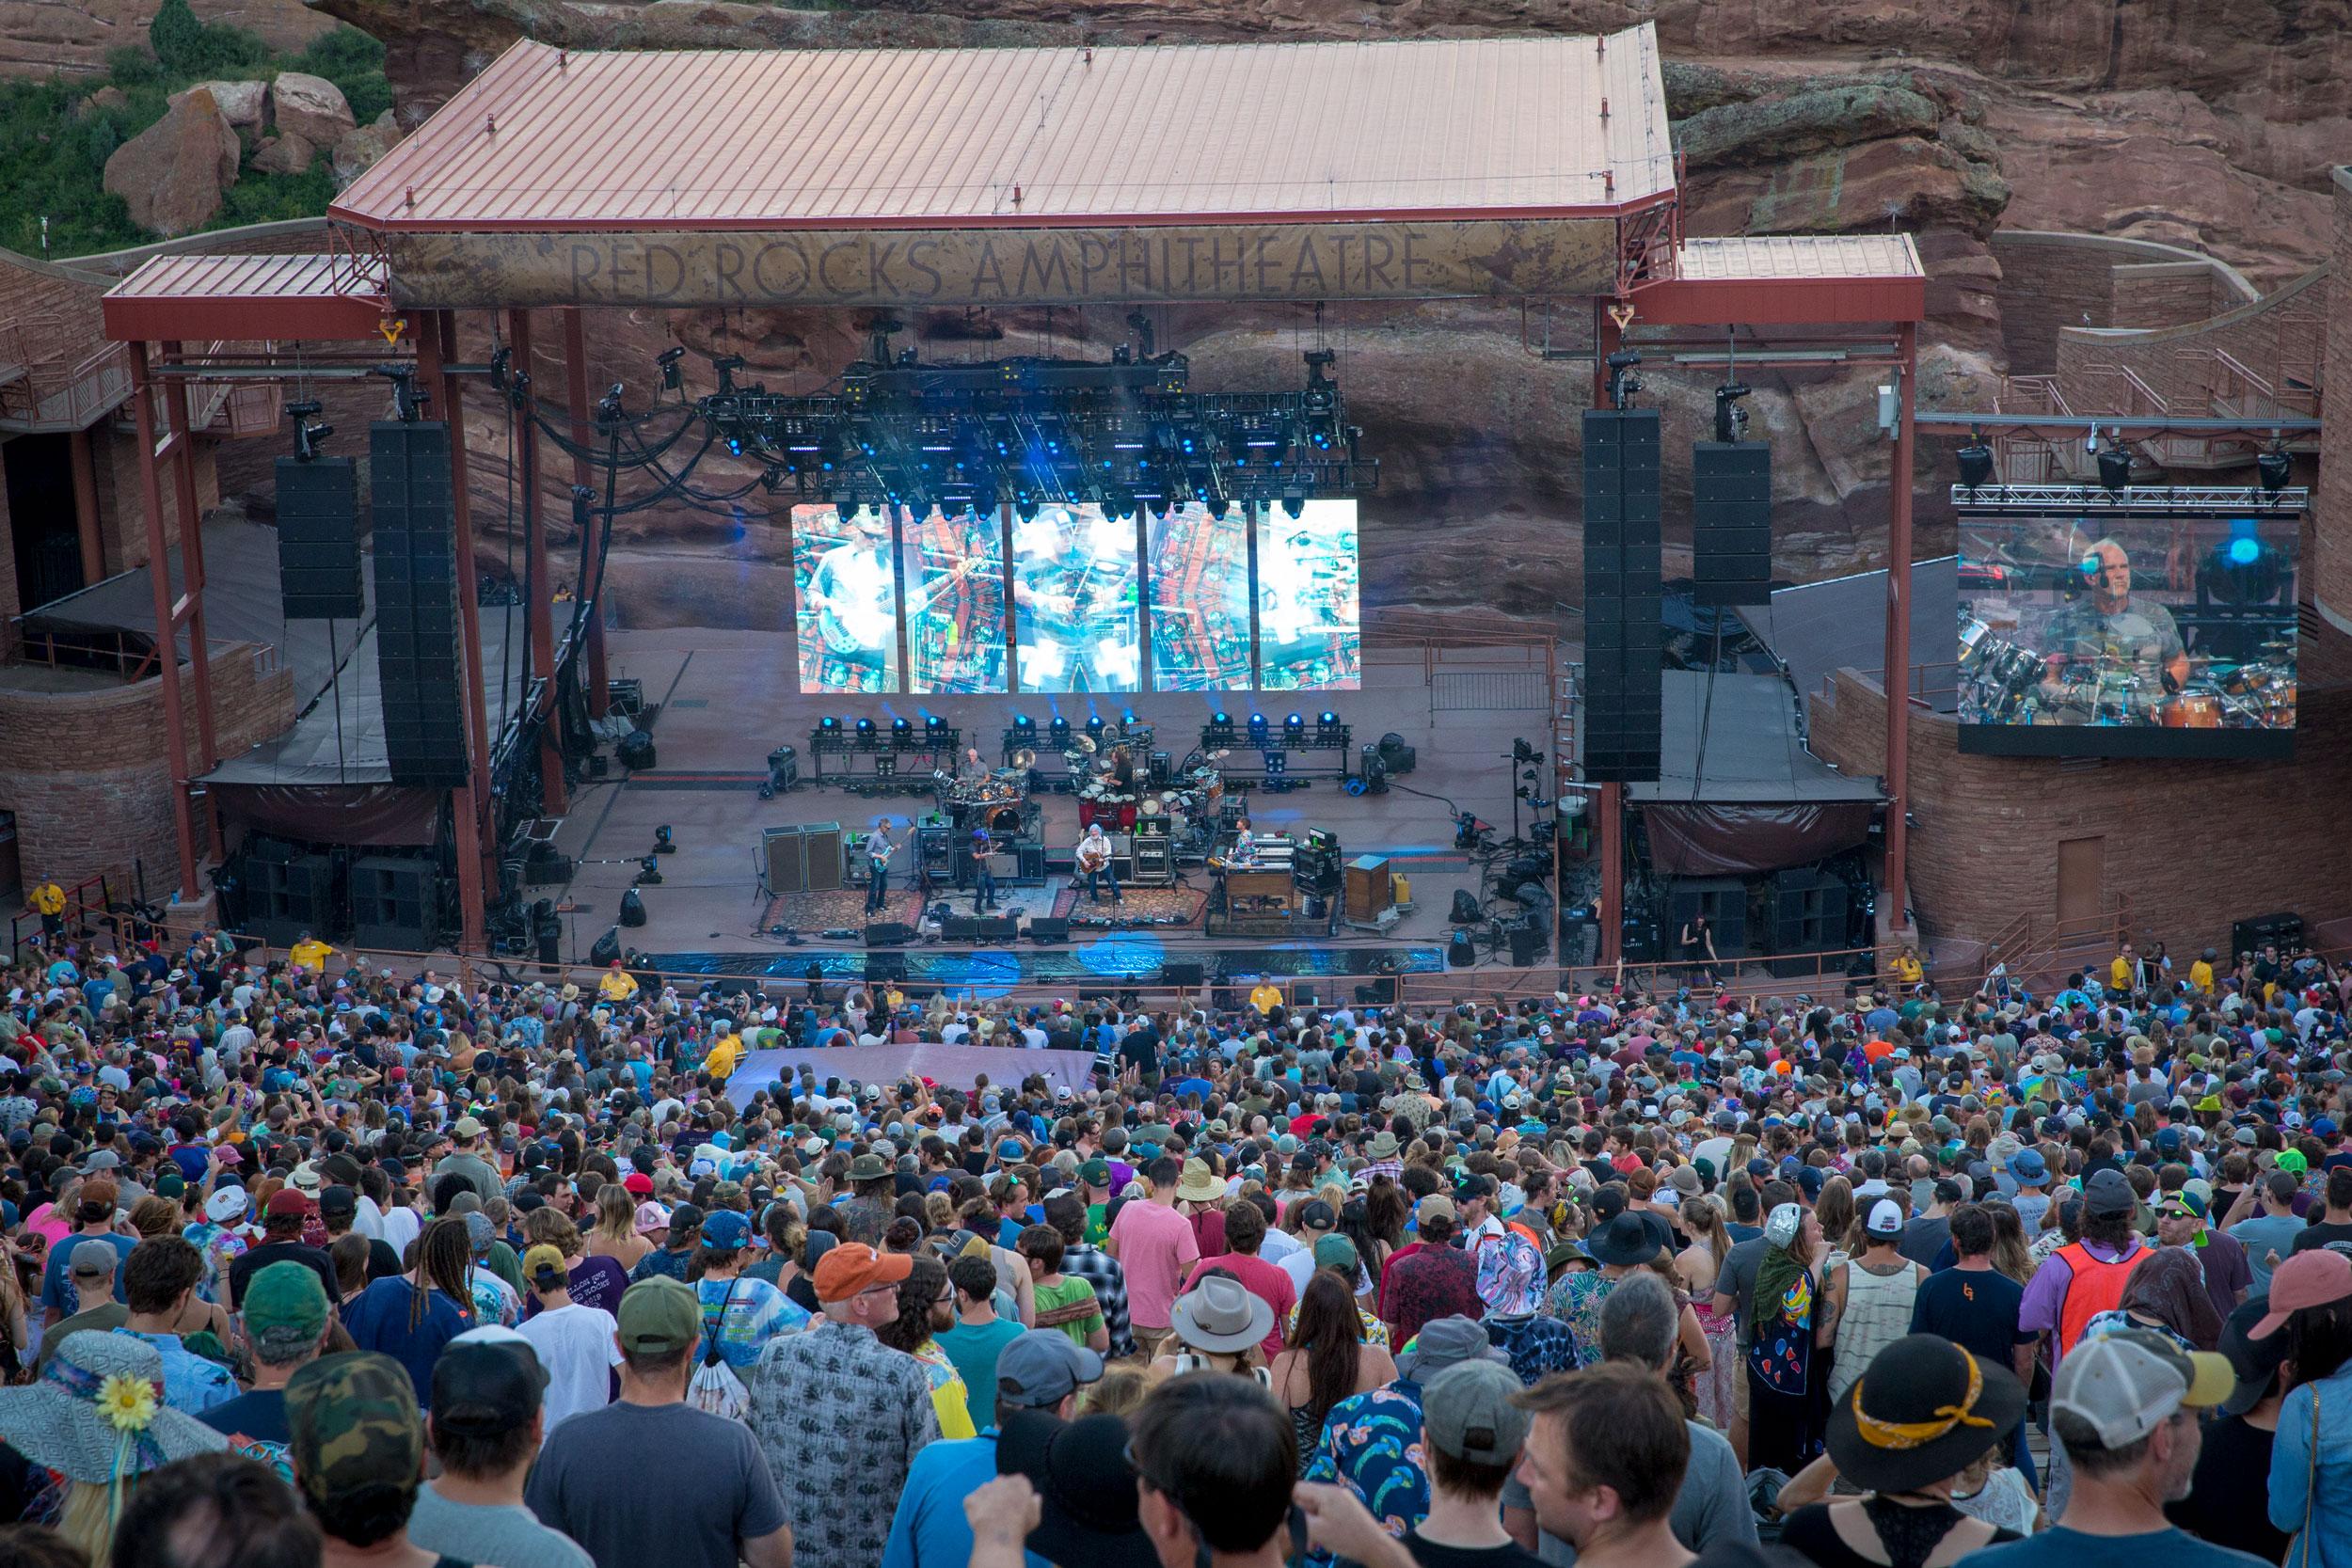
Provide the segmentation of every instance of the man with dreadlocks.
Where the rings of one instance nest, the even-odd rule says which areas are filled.
[[[449,1340],[475,1324],[469,1278],[472,1251],[465,1216],[445,1214],[427,1223],[415,1244],[414,1267],[403,1275],[375,1281],[344,1307],[344,1323],[358,1349],[389,1354],[408,1371],[420,1408],[429,1408],[434,1364]]]

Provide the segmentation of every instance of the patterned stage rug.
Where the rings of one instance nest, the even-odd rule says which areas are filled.
[[[1091,917],[1106,920],[1115,913],[1129,921],[1152,921],[1164,928],[1201,928],[1208,895],[1202,891],[1183,887],[1121,887],[1122,903],[1115,907],[1106,898],[1099,905],[1088,902],[1083,887],[1073,883],[1057,891],[1052,914],[1083,923]]]
[[[835,890],[781,895],[771,897],[759,926],[763,931],[781,924],[802,933],[841,928],[862,929],[869,918],[866,913],[866,891],[857,887]],[[918,922],[923,904],[913,889],[892,889],[885,911],[870,918],[914,924]]]

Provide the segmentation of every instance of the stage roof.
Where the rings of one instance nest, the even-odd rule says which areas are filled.
[[[1738,611],[1752,632],[1785,663],[1800,692],[1818,692],[1836,669],[1851,667],[1878,677],[1884,668],[1886,573],[1877,570],[1775,591],[1769,607],[1744,607]],[[1933,711],[1949,714],[1958,709],[1951,673],[1958,649],[1956,558],[1948,556],[1916,562],[1912,572],[1911,665],[1926,670],[1924,697]]]
[[[259,339],[343,340],[374,337],[382,318],[386,287],[383,261],[328,254],[176,254],[151,258],[108,292],[101,304],[109,341]]]
[[[386,231],[1050,227],[1608,215],[1672,196],[1675,173],[1655,29],[1649,24],[1607,37],[1073,48],[569,52],[528,40],[516,43],[338,198],[329,215]]]
[[[1799,733],[1795,696],[1780,675],[1668,671],[1663,675],[1661,776],[1658,783],[1629,784],[1628,797],[1634,804],[1770,805],[1838,801],[1876,801],[1883,798],[1875,780],[1840,775],[1804,749]]]

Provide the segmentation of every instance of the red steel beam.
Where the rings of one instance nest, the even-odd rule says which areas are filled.
[[[1890,485],[1889,564],[1883,666],[1886,720],[1885,752],[1887,802],[1884,874],[1878,933],[1882,939],[1908,930],[1907,890],[1908,729],[1910,705],[1913,509],[1917,325],[1907,322],[1900,325],[1897,424]]]
[[[602,539],[610,533],[611,520],[607,516],[583,531],[577,545],[584,559],[580,579],[593,596],[587,626],[588,710],[591,719],[602,719],[608,713],[608,687]],[[572,441],[578,450],[573,458],[574,485],[592,485],[591,467],[583,453],[594,437],[589,420],[589,401],[582,312],[575,307],[562,309],[564,327],[565,383]]]
[[[174,826],[180,866],[181,898],[192,901],[200,895],[197,875],[198,862],[187,762],[186,723],[176,653],[177,623],[172,603],[167,565],[168,545],[164,525],[163,496],[147,343],[135,341],[130,344],[134,419],[139,449],[141,487],[154,606],[156,655],[161,682]],[[178,396],[178,388],[166,388],[167,395]]]
[[[516,456],[527,560],[526,578],[532,588],[525,604],[531,676],[548,683],[548,708],[541,721],[541,810],[548,816],[562,816],[568,808],[560,736],[560,718],[553,700],[554,661],[550,587],[538,476],[539,433],[534,419],[520,418]],[[525,308],[508,311],[508,332],[514,372],[536,385],[531,314]]]
[[[190,675],[199,744],[197,772],[208,771],[218,761],[209,682],[209,653],[203,607],[205,578],[201,544],[200,520],[186,388],[168,385],[163,389],[168,450],[182,554],[182,592],[172,612],[175,626],[185,624],[189,632]],[[158,345],[165,354],[178,354],[180,343],[168,341]],[[165,557],[155,556],[151,570],[165,573]]]
[[[438,395],[440,416],[449,423],[453,549],[460,626],[458,680],[462,722],[469,756],[467,784],[452,792],[455,820],[453,833],[460,892],[463,952],[484,952],[486,940],[486,860],[485,846],[488,804],[488,742],[482,677],[478,585],[469,501],[461,379],[445,369],[454,356],[455,328],[452,310],[426,311],[418,335],[419,374],[425,388]]]
[[[1619,782],[1603,784],[1594,803],[1600,858],[1600,930],[1597,963],[1611,967],[1621,960],[1624,905],[1624,834],[1625,785]],[[1623,330],[1607,313],[1607,301],[1593,300],[1595,349],[1592,372],[1591,407],[1606,408],[1611,372],[1606,361],[1622,344]]]

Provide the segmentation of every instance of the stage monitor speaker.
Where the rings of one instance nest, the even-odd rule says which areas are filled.
[[[1692,444],[1693,599],[1700,606],[1768,605],[1772,569],[1771,448],[1763,441],[1729,443],[1704,441]]]
[[[1188,990],[1200,989],[1206,982],[1206,969],[1202,962],[1195,960],[1168,960],[1161,965],[1161,979],[1163,984],[1170,988]]]
[[[763,832],[763,849],[768,889],[771,895],[803,893],[808,890],[807,847],[803,829],[795,825],[767,828]]]
[[[891,947],[902,946],[918,941],[920,934],[915,927],[900,922],[874,922],[864,927],[863,939],[867,947],[886,946]]]
[[[1450,969],[1473,967],[1476,961],[1476,949],[1470,935],[1467,930],[1455,929],[1450,938],[1446,954],[1446,965]]]
[[[276,501],[282,604],[284,619],[359,619],[364,613],[362,566],[358,535],[357,468],[350,456],[311,458],[279,457],[276,464]]]
[[[589,963],[600,970],[622,958],[622,951],[616,927],[611,927],[592,944],[589,956]]]
[[[2233,922],[2232,952],[2222,957],[2233,963],[2237,954],[2251,954],[2259,957],[2265,946],[2277,945],[2282,954],[2301,951],[2306,942],[2304,922],[2300,916],[2290,911],[2277,913]]]
[[[942,939],[947,942],[973,942],[980,939],[980,918],[974,915],[950,914],[942,921]]]
[[[364,949],[412,953],[430,951],[438,938],[433,894],[435,880],[432,863],[423,860],[394,856],[370,856],[355,859],[348,869],[355,944]]]
[[[378,664],[388,764],[396,784],[447,787],[466,782],[468,764],[462,701],[449,431],[442,421],[381,420],[371,426],[371,488]]]
[[[1027,935],[1033,943],[1043,944],[1069,941],[1070,923],[1067,917],[1031,916],[1027,925]]]
[[[979,917],[977,940],[990,942],[1011,942],[1019,938],[1019,916],[1008,913],[993,913]]]
[[[1848,891],[1841,879],[1813,870],[1792,869],[1773,874],[1770,893],[1773,927],[1772,951],[1779,954],[1819,953],[1842,947],[1847,930]]]
[[[812,892],[834,891],[844,886],[843,855],[843,829],[837,821],[806,825],[803,830],[806,854],[806,888]]]
[[[1545,944],[1543,928],[1531,919],[1523,917],[1506,926],[1508,943],[1513,965],[1523,968],[1531,967],[1544,951]]]
[[[1382,736],[1378,743],[1378,755],[1383,766],[1392,777],[1412,772],[1417,763],[1417,750],[1407,743],[1401,735],[1391,732]]]
[[[1669,942],[1678,956],[1681,929],[1703,911],[1712,928],[1712,942],[1718,957],[1726,960],[1745,955],[1749,950],[1746,927],[1748,897],[1746,885],[1738,879],[1677,879],[1669,887]]]

